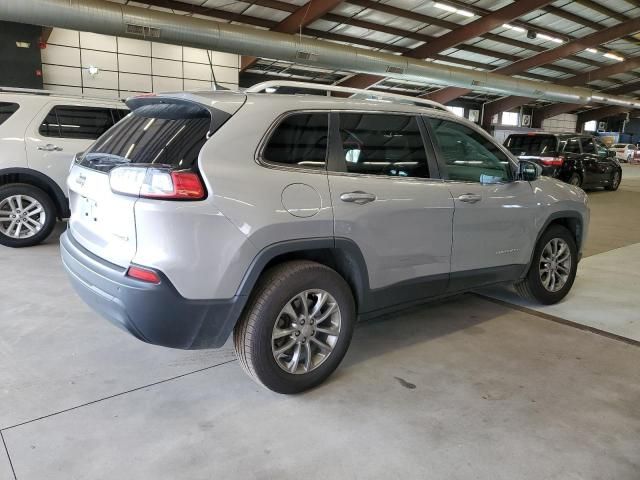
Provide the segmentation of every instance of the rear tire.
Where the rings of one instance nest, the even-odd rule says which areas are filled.
[[[609,191],[614,191],[618,189],[621,182],[621,174],[619,171],[615,171],[612,175],[611,179],[609,184],[605,186],[605,189]]]
[[[50,235],[56,223],[56,209],[50,197],[42,190],[31,185],[15,183],[0,187],[0,244],[14,248],[28,247],[41,243]]]
[[[538,242],[535,249],[532,263],[526,277],[514,286],[521,297],[547,305],[556,303],[563,299],[571,289],[575,279],[577,268],[577,249],[574,237],[568,229],[560,225],[552,225],[543,233]]]
[[[310,261],[292,261],[274,266],[264,273],[256,286],[242,317],[234,329],[234,346],[243,369],[259,384],[277,393],[288,394],[298,393],[314,387],[326,380],[337,367],[343,358],[350,343],[356,319],[355,306],[350,287],[338,273],[326,266]]]
[[[582,183],[582,179],[580,175],[577,173],[573,173],[569,178],[567,182],[571,185],[579,187],[581,187]]]

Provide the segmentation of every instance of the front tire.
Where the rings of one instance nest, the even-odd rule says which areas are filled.
[[[605,186],[605,189],[610,191],[614,191],[618,189],[620,185],[621,181],[621,174],[619,171],[615,171],[612,175],[611,179],[609,184]]]
[[[330,376],[340,363],[350,344],[356,317],[354,300],[349,286],[338,273],[326,266],[310,261],[293,261],[277,265],[264,273],[256,286],[243,315],[234,330],[234,346],[243,369],[259,384],[277,393],[288,394],[298,393],[317,386]]]
[[[10,247],[17,248],[33,246],[42,242],[51,234],[56,222],[56,209],[50,197],[42,190],[31,185],[15,183],[0,187],[0,244]]]
[[[577,249],[574,237],[568,229],[560,225],[553,225],[544,232],[540,238],[535,250],[532,263],[526,277],[515,285],[517,292],[525,299],[548,305],[557,303],[567,295],[574,282],[577,269]]]

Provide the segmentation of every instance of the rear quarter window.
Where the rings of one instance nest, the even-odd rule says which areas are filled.
[[[19,108],[19,104],[11,102],[0,102],[0,126],[13,115]]]

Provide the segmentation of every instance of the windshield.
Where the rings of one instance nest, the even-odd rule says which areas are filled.
[[[557,140],[555,136],[549,135],[510,135],[505,142],[505,147],[509,149],[510,152],[517,156],[537,156],[546,155],[557,151]]]
[[[78,160],[81,166],[106,172],[118,165],[131,163],[154,164],[167,166],[178,169],[194,169],[201,149],[207,139],[211,125],[211,116],[208,110],[199,107],[165,104],[151,104],[138,108],[109,130]]]

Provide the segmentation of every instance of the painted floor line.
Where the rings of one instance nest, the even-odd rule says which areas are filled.
[[[29,420],[5,427],[0,429],[0,433],[12,429],[41,420],[98,403],[144,389],[173,381],[187,376],[205,371],[237,361],[237,359],[233,359],[227,361],[175,376],[135,388],[104,397],[58,411]]]
[[[640,341],[635,340],[594,327],[569,320],[550,314],[537,311],[533,309],[498,299],[479,293],[473,292],[472,294],[477,296],[485,300],[504,306],[541,318],[576,328],[580,330],[586,331],[615,340],[623,342],[632,345],[640,347]]]

